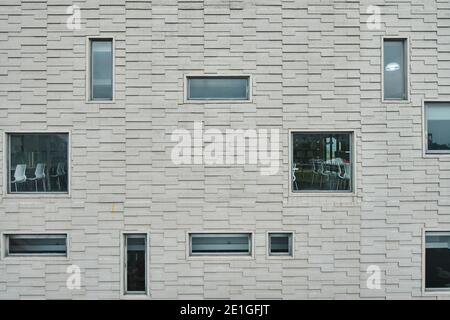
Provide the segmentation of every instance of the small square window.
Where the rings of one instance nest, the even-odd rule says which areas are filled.
[[[291,171],[292,187],[292,191],[297,192],[352,192],[352,133],[346,133],[335,132],[325,133],[316,133],[296,132],[292,134],[292,166]]]
[[[8,189],[9,193],[34,193],[38,192],[49,193],[68,193],[68,139],[69,135],[65,133],[8,133],[9,144],[8,171],[9,178]]]
[[[293,238],[292,233],[269,233],[269,255],[272,256],[292,256],[293,250],[293,245],[292,240]]]
[[[426,249],[425,256],[425,289],[431,291],[450,291],[450,232],[427,232],[425,234]]]
[[[187,100],[250,100],[250,82],[248,76],[234,76],[230,77],[220,76],[189,76],[187,79]]]
[[[425,108],[427,147],[427,153],[450,153],[450,102],[425,102]]]

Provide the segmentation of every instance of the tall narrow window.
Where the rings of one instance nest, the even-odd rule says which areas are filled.
[[[90,42],[90,100],[113,100],[113,43],[112,39],[91,39]]]
[[[427,146],[427,153],[450,153],[450,102],[426,102],[425,105],[426,128]]]
[[[425,257],[425,288],[428,290],[450,290],[450,232],[436,232],[426,232],[425,237],[426,248]]]
[[[35,234],[11,234],[9,235],[5,235],[6,245],[6,256],[40,255],[59,256],[67,256],[67,234],[40,234],[42,235]]]
[[[187,78],[187,100],[250,100],[250,82],[248,76],[232,76],[228,77],[220,76],[191,76]]]
[[[239,234],[241,233],[227,233],[223,234],[217,233],[212,233],[208,234],[190,234],[190,254],[193,255],[251,255],[251,234],[247,233]]]
[[[125,294],[147,294],[147,234],[126,234],[125,239]]]
[[[68,133],[8,133],[9,142],[8,173],[9,177],[8,190],[11,193],[32,193],[37,192],[68,193]]]
[[[297,192],[348,192],[352,190],[352,150],[351,145],[352,137],[352,133],[317,133],[295,132],[292,136],[292,166],[291,171],[292,191]]]
[[[406,39],[384,39],[383,47],[384,53],[383,71],[384,77],[384,100],[407,100],[407,43]]]

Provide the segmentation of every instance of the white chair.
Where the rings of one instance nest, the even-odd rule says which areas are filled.
[[[35,170],[35,177],[31,178],[28,178],[27,180],[36,182],[35,183],[36,193],[38,190],[38,180],[42,180],[42,181],[44,192],[46,192],[46,188],[45,177],[46,177],[45,173],[45,169],[46,165],[43,163],[38,163]]]
[[[52,175],[50,175],[50,177],[58,179],[57,180],[58,189],[61,191],[61,183],[60,179],[65,175],[65,164],[62,162],[58,162],[56,172],[56,174]]]
[[[351,169],[350,164],[346,164],[342,162],[339,165],[338,180],[336,190],[338,190],[342,182],[342,184],[345,188],[350,182],[351,177],[350,173]]]
[[[10,182],[15,185],[15,189],[16,193],[18,191],[17,186],[17,184],[25,183],[27,181],[26,172],[26,164],[18,164],[15,169],[14,176],[14,180]]]
[[[311,185],[315,184],[314,183],[314,178],[315,176],[319,176],[319,165],[318,160],[314,159],[311,159],[312,167],[312,174]]]
[[[296,165],[296,163],[293,163],[292,172],[293,186],[295,186],[295,189],[293,190],[298,190],[298,184],[297,184],[295,172],[299,170]]]

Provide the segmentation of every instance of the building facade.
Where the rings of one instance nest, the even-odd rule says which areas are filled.
[[[450,240],[450,126],[450,3],[446,0],[351,0],[79,0],[7,0],[0,3],[0,233],[0,299],[109,299],[132,298],[165,299],[267,299],[447,298],[450,274],[449,244]],[[261,172],[263,155],[255,162],[212,163],[204,156],[205,145],[194,146],[207,132],[224,133],[231,129],[257,132],[269,131],[276,172]],[[192,132],[191,162],[174,160],[174,150],[180,145],[173,134]]]

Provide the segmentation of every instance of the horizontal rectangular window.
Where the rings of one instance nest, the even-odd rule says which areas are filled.
[[[36,235],[13,234],[5,236],[6,244],[6,256],[15,255],[48,255],[67,256],[67,234],[48,234]]]
[[[220,76],[196,76],[187,78],[187,100],[249,100],[250,85],[249,76],[244,76],[226,77]]]
[[[269,255],[274,256],[279,256],[277,255],[286,256],[292,256],[292,233],[269,233]]]
[[[63,193],[68,193],[68,141],[69,135],[66,133],[8,133],[9,143],[8,169],[9,177],[8,191],[12,193],[54,192]]]
[[[350,192],[352,189],[352,133],[293,133],[292,138],[292,169],[291,167],[292,190],[296,192],[301,191],[326,191]]]
[[[450,153],[450,102],[426,102],[425,105],[426,128],[427,144],[427,153]]]
[[[252,238],[250,233],[225,233],[221,234],[217,233],[206,234],[200,233],[199,234],[190,234],[190,251],[191,255],[251,255],[251,246]]]
[[[383,44],[384,50],[383,74],[384,82],[384,100],[407,100],[407,43],[406,39],[394,39],[385,39]]]
[[[425,237],[426,246],[425,259],[425,288],[429,290],[450,290],[450,232],[426,232]]]
[[[90,39],[90,100],[104,100],[108,101],[113,99],[113,39]]]

